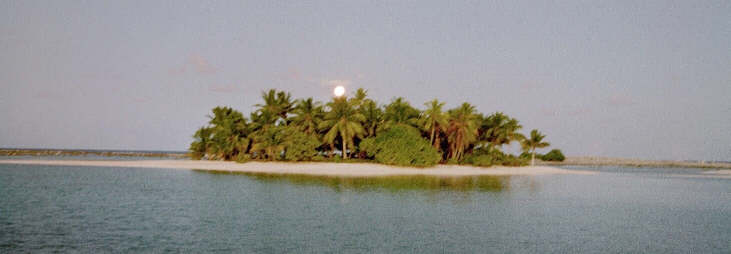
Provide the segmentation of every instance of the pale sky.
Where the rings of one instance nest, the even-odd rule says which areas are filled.
[[[0,1],[0,147],[161,150],[186,150],[196,128],[205,124],[211,107],[229,105],[248,114],[264,89],[275,88],[289,91],[297,98],[329,99],[334,85],[343,84],[350,92],[361,86],[382,104],[402,95],[420,109],[429,99],[438,98],[453,107],[465,101],[473,104],[483,113],[502,111],[520,120],[526,132],[536,127],[547,135],[547,141],[567,154],[659,159],[731,160],[731,1],[306,1]]]

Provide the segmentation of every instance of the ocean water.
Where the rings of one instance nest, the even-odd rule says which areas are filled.
[[[426,177],[348,178],[215,173],[183,170],[19,165],[0,165],[0,253],[51,252],[195,252],[287,253],[445,253],[729,253],[731,249],[731,179],[709,177],[696,169],[669,169],[604,167],[598,168],[568,167],[574,169],[598,171],[597,175],[576,175],[448,178]]]

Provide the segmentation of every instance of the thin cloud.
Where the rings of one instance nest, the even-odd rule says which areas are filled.
[[[212,74],[216,72],[216,69],[210,64],[208,60],[199,55],[192,55],[189,59],[189,63],[192,67],[195,72],[202,74]]]
[[[212,92],[221,93],[230,93],[235,92],[239,90],[239,88],[231,84],[227,85],[209,85],[208,87],[208,91]]]
[[[365,78],[365,74],[359,73],[355,74],[355,78],[335,78],[319,77],[308,75],[297,68],[290,68],[284,71],[277,73],[274,77],[280,80],[287,81],[299,81],[324,87],[349,86],[354,83],[353,80],[359,80]]]
[[[329,79],[325,79],[320,83],[324,86],[329,86],[333,87],[340,86],[348,86],[353,83],[352,82],[351,80],[337,79],[333,79],[327,80]]]
[[[168,72],[171,75],[176,75],[188,73],[207,74],[212,74],[216,73],[217,69],[205,58],[197,54],[192,54],[194,55],[189,56],[187,60],[180,65],[169,69]]]
[[[281,72],[278,76],[279,79],[286,80],[301,80],[303,79],[301,74],[299,70],[295,68],[291,68],[284,72]]]
[[[520,89],[527,90],[531,91],[536,90],[541,87],[540,86],[538,83],[532,82],[524,82],[519,85]]]
[[[614,94],[610,96],[605,100],[605,104],[612,106],[631,106],[635,104],[636,104],[636,102],[632,96],[625,94]]]
[[[592,113],[592,110],[588,107],[578,107],[580,108],[575,108],[567,111],[566,113],[570,116],[574,117],[579,116],[586,115]]]

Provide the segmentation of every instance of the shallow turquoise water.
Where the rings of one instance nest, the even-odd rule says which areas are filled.
[[[561,252],[636,253],[728,253],[731,248],[731,179],[699,178],[701,171],[689,169],[615,168],[571,168],[598,171],[597,175],[569,175],[526,177],[479,177],[461,178],[401,177],[354,179],[295,176],[228,174],[181,170],[52,166],[0,165],[0,252],[246,252],[271,253],[294,252],[343,252],[372,253],[395,252],[532,253]]]

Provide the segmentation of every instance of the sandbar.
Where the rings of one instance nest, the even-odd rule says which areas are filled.
[[[244,163],[240,163],[225,161],[166,160],[39,160],[0,160],[0,164],[50,165],[55,166],[84,166],[107,167],[138,168],[157,168],[191,170],[240,172],[245,173],[290,174],[353,177],[400,176],[416,175],[437,176],[471,176],[490,175],[497,176],[522,175],[582,174],[583,175],[596,174],[596,172],[576,170],[569,170],[546,166],[506,167],[488,167],[490,168],[458,165],[439,165],[427,168],[419,168],[401,167],[372,163],[343,163],[321,162],[262,162],[256,161]]]

